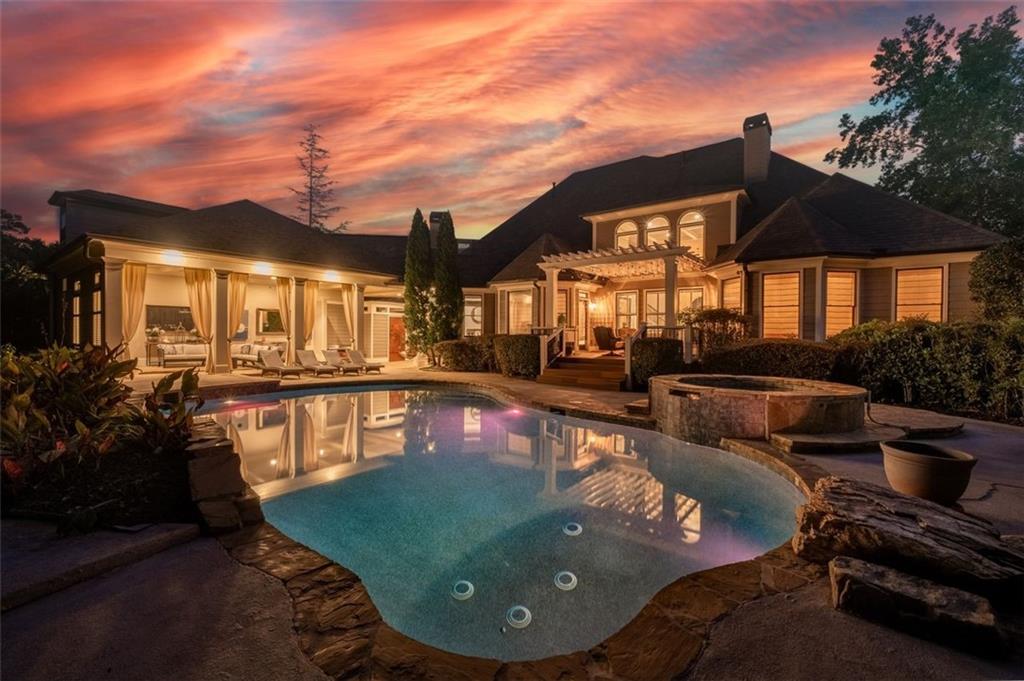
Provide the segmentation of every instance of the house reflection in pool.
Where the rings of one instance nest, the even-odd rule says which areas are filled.
[[[264,499],[380,468],[406,456],[480,455],[499,465],[544,471],[544,485],[537,493],[595,509],[654,539],[691,544],[700,540],[701,503],[664,483],[650,471],[651,461],[634,450],[632,438],[613,432],[613,427],[597,429],[578,426],[519,409],[497,407],[486,399],[468,395],[437,401],[435,392],[411,390],[379,390],[370,392],[324,394],[293,397],[228,401],[214,407],[212,416],[227,431],[241,457],[244,477]]]

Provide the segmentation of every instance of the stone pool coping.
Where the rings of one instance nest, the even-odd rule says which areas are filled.
[[[513,679],[671,679],[689,670],[707,645],[711,626],[736,608],[763,596],[799,589],[824,576],[827,568],[797,558],[788,542],[756,558],[685,575],[661,590],[622,629],[588,650],[535,660],[510,662],[460,655],[422,643],[395,630],[384,621],[357,574],[281,533],[268,522],[220,537],[221,543],[234,559],[282,581],[293,602],[293,621],[300,647],[310,660],[332,678],[373,677],[509,681]],[[610,411],[551,404],[539,397],[523,396],[514,391],[469,381],[374,379],[356,382],[279,387],[275,392],[306,390],[311,387],[362,386],[397,384],[470,389],[503,403],[573,416],[654,429],[654,420]],[[754,442],[723,442],[723,449],[770,469],[808,495],[817,478],[827,474],[823,469]]]
[[[854,396],[867,397],[867,390],[861,387],[833,382],[774,376],[719,374],[670,374],[652,377],[650,382],[663,383],[676,388],[690,388],[701,391],[737,394],[800,396]],[[719,379],[747,381],[757,384],[763,384],[764,387],[730,387],[726,385],[714,385],[711,379]],[[767,387],[771,383],[781,384],[795,388],[782,390]]]

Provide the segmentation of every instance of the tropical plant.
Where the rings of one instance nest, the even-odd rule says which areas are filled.
[[[46,343],[47,312],[49,307],[49,288],[46,275],[40,271],[42,263],[55,251],[56,245],[29,236],[30,229],[19,215],[0,209],[0,263],[2,267],[2,279],[0,283],[0,293],[3,299],[0,308],[0,334],[3,343],[10,343],[24,351],[35,350]]]
[[[990,247],[976,257],[971,264],[969,286],[973,300],[980,304],[983,316],[988,319],[1000,319],[1012,317],[1024,318],[1024,237],[1019,237]]]
[[[1016,11],[1011,7],[959,33],[938,22],[933,15],[908,17],[900,38],[883,38],[871,65],[878,90],[869,101],[874,111],[856,122],[849,113],[843,113],[838,126],[844,146],[830,150],[824,160],[842,168],[881,165],[878,187],[932,208],[1009,235],[1024,236],[1024,212],[1020,208],[1020,188],[1024,183],[1024,56]]]

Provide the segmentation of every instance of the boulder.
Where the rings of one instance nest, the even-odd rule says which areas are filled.
[[[826,563],[836,556],[849,556],[888,566],[945,584],[991,597],[995,602],[1021,605],[1024,588],[1024,551],[1003,541],[993,526],[987,521],[919,498],[907,496],[873,484],[829,476],[818,481],[808,502],[797,509],[797,530],[791,543],[798,557],[814,562]]]
[[[190,485],[193,500],[197,501],[244,494],[246,486],[241,474],[240,456],[230,449],[202,455],[188,461]]]
[[[1005,645],[990,602],[983,597],[890,568],[847,557],[837,557],[829,562],[833,608],[906,631],[912,634],[945,642],[972,650],[998,651]]]

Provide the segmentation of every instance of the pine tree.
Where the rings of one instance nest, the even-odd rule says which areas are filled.
[[[405,323],[407,344],[412,354],[422,352],[429,353],[433,341],[430,320],[432,274],[431,267],[430,238],[429,230],[419,209],[415,210],[407,242],[406,251],[404,283]]]
[[[458,247],[451,215],[447,211],[442,213],[437,235],[436,252],[434,259],[434,301],[431,312],[431,324],[435,342],[456,339],[460,336],[464,303],[462,290],[459,281],[457,257]]]
[[[306,134],[299,144],[301,152],[296,157],[304,177],[304,186],[297,188],[288,187],[298,198],[295,219],[313,229],[324,232],[345,231],[348,226],[348,221],[341,221],[337,227],[331,228],[326,225],[326,220],[339,211],[340,207],[334,205],[334,181],[328,175],[330,151],[321,146],[322,137],[316,125],[309,124],[303,128]]]

